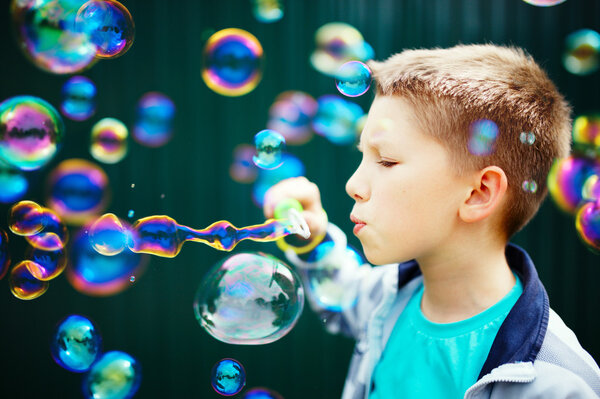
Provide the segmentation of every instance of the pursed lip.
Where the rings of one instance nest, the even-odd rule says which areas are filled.
[[[358,218],[351,214],[350,217],[351,221],[356,224],[355,225],[353,231],[354,234],[356,235],[360,230],[366,226],[366,223]]]

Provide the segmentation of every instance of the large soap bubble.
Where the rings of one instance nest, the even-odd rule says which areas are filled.
[[[240,344],[264,344],[276,341],[285,335],[292,329],[302,312],[304,301],[304,291],[298,275],[287,265],[272,255],[260,253],[238,253],[226,258],[211,269],[204,278],[197,291],[194,302],[194,311],[199,324],[213,337],[225,343]]]
[[[15,96],[0,103],[0,160],[13,167],[26,171],[38,169],[50,161],[56,153],[63,140],[65,129],[62,118],[55,108],[47,102],[39,98],[31,96]]]
[[[585,182],[592,174],[600,174],[600,165],[594,160],[579,157],[569,156],[570,157],[555,160],[549,172],[547,179],[547,184],[550,195],[559,208],[568,213],[574,214],[583,199],[583,195],[582,191]]]
[[[101,352],[101,346],[102,342],[100,334],[95,325],[86,317],[74,314],[66,317],[58,323],[50,342],[50,347],[52,356],[56,363],[67,370],[74,372],[83,372],[88,370]]]
[[[84,378],[83,383],[83,394],[86,399],[127,399],[133,397],[139,388],[141,381],[141,366],[137,360],[127,353],[119,351],[111,351],[102,355],[98,361],[94,363]]]

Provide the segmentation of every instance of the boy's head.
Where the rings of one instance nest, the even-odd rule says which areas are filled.
[[[448,49],[408,50],[392,56],[387,61],[370,63],[377,89],[377,96],[399,96],[410,105],[414,114],[413,119],[421,131],[433,138],[447,149],[450,163],[459,176],[493,165],[503,169],[509,184],[499,220],[506,240],[522,228],[535,214],[547,192],[546,177],[554,159],[567,156],[570,148],[571,128],[570,107],[538,64],[520,49],[490,45],[459,45]],[[498,133],[490,154],[476,155],[468,150],[474,122],[491,119],[497,126]],[[538,190],[524,189],[522,184],[534,181]]]

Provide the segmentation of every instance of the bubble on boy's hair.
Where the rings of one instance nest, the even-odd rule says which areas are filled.
[[[523,180],[522,187],[523,191],[530,193],[536,193],[538,188],[538,187],[537,183],[533,180],[525,180],[524,182]]]
[[[468,149],[471,154],[479,156],[486,156],[492,154],[495,150],[495,146],[498,133],[498,128],[495,122],[488,119],[481,119],[471,123],[469,130],[469,136]]]
[[[591,249],[595,252],[600,251],[600,201],[591,201],[585,203],[578,208],[575,219],[575,224],[578,235],[583,242]]]
[[[532,132],[521,132],[520,135],[519,140],[520,138],[521,143],[525,144],[532,145],[535,143],[536,138],[534,133]]]
[[[600,62],[600,34],[594,30],[586,29],[582,29],[574,32],[567,36],[565,40],[565,51],[563,55],[563,65],[568,72],[578,75],[588,75],[598,70]]]
[[[522,0],[525,2],[532,5],[540,7],[547,7],[552,6],[563,3],[563,2],[567,0]]]

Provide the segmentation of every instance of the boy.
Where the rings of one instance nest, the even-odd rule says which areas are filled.
[[[354,306],[327,317],[328,330],[349,333],[357,342],[342,398],[591,398],[600,396],[600,370],[591,356],[580,346],[574,334],[549,307],[548,298],[529,255],[507,241],[533,217],[546,194],[546,176],[554,159],[568,156],[571,130],[570,108],[541,68],[523,50],[491,45],[461,45],[449,49],[407,50],[384,61],[370,63],[378,90],[358,145],[363,159],[345,188],[355,202],[350,218],[368,261],[381,267],[359,267],[353,279],[357,298]],[[345,235],[326,220],[317,186],[302,177],[279,182],[265,194],[264,216],[272,218],[274,206],[282,199],[292,197],[300,201],[313,236],[334,241],[335,247],[344,246]],[[489,130],[479,136],[471,131],[482,120]],[[296,264],[307,263],[290,250],[285,253]],[[520,139],[522,133],[536,141]]]

